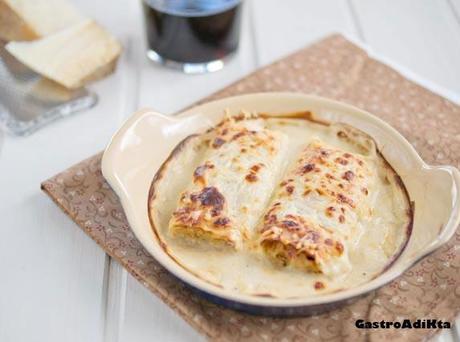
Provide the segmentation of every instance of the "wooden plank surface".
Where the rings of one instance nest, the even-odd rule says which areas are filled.
[[[287,0],[282,7],[277,0],[252,0],[253,10],[252,25],[256,43],[255,47],[259,66],[265,65],[321,38],[332,33],[340,32],[357,37],[356,26],[349,12],[347,0],[327,0],[323,1],[301,0]]]
[[[245,2],[240,52],[223,70],[214,74],[190,76],[154,65],[145,60],[140,1],[114,0],[109,3],[89,0],[73,0],[82,11],[95,18],[121,39],[126,49],[115,75],[91,87],[100,95],[100,102],[94,109],[56,123],[27,138],[5,137],[0,149],[0,214],[2,218],[2,230],[8,238],[0,240],[0,265],[4,271],[0,285],[0,341],[194,341],[203,339],[171,310],[111,260],[38,190],[41,181],[103,148],[120,123],[137,108],[148,107],[167,113],[172,113],[232,82],[253,70],[316,40],[329,33],[339,31],[364,41],[378,52],[442,87],[460,94],[460,0],[411,0],[389,1],[365,0],[286,0],[281,6],[278,0],[253,0]],[[438,337],[441,342],[455,341],[459,336],[458,327]]]
[[[364,41],[370,45],[376,51],[401,64],[426,79],[430,80],[443,87],[455,91],[460,94],[460,84],[459,80],[460,74],[460,24],[458,18],[447,0],[432,1],[428,0],[374,1],[362,0],[351,0],[351,5],[355,11],[359,25],[362,31]]]

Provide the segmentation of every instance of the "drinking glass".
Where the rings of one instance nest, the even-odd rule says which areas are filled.
[[[147,54],[148,58],[156,62],[179,69],[186,73],[202,73],[220,70],[228,59],[237,51],[239,40],[242,5],[240,0],[143,0],[143,10],[148,50]]]

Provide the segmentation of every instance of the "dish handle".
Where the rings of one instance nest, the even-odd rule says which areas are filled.
[[[437,170],[442,170],[446,172],[450,175],[452,182],[452,209],[451,214],[446,224],[441,228],[437,237],[434,241],[421,250],[418,259],[428,255],[448,242],[452,237],[455,233],[460,222],[460,171],[456,168],[452,166],[437,166],[431,168]]]

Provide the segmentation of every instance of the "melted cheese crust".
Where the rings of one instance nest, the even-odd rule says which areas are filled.
[[[260,228],[261,239],[260,243],[265,253],[285,266],[291,265],[306,271],[320,272],[330,276],[347,273],[351,270],[348,254],[349,242],[358,240],[362,232],[362,226],[358,223],[366,216],[370,216],[367,198],[374,175],[364,159],[355,154],[328,146],[319,140],[314,140],[302,151],[293,168],[287,174],[279,185],[273,200]]]
[[[406,242],[413,215],[408,196],[399,177],[378,151],[372,139],[360,130],[338,123],[327,125],[300,119],[251,119],[223,123],[209,132],[189,138],[175,150],[157,174],[152,184],[149,206],[150,219],[156,236],[167,254],[192,274],[227,291],[256,296],[268,296],[280,298],[299,298],[334,292],[354,287],[372,279],[384,270],[401,251]],[[212,217],[212,204],[221,200],[200,201],[210,195],[218,198],[217,191],[224,199],[219,215]],[[263,248],[272,249],[274,255],[285,252],[290,267],[283,266],[285,260],[274,264]],[[254,138],[262,144],[271,143],[279,153],[272,157],[268,148],[253,143]],[[218,218],[227,218],[231,221],[223,228],[213,225]],[[245,131],[256,131],[261,133],[241,136],[233,141],[231,137]],[[216,137],[226,141],[217,148],[212,147]],[[253,173],[258,177],[258,182],[250,182],[245,178]],[[298,237],[288,229],[295,225],[299,228]],[[182,217],[179,213],[184,208],[190,208],[190,213]],[[262,163],[272,166],[257,169],[252,166]],[[270,222],[270,213],[276,213],[276,221]],[[252,150],[241,153],[242,149],[248,147]]]
[[[202,163],[194,169],[191,183],[181,195],[176,209],[173,214],[169,225],[169,229],[172,235],[192,238],[218,244],[223,243],[238,249],[242,246],[243,240],[250,237],[255,224],[260,212],[267,204],[278,173],[281,168],[283,155],[287,147],[287,137],[283,133],[265,129],[262,120],[246,120],[238,121],[228,118],[213,130],[206,142],[208,150]]]

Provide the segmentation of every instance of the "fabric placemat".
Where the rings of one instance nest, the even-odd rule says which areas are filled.
[[[207,302],[178,281],[150,256],[131,232],[118,199],[102,176],[100,168],[101,153],[74,166],[42,183],[42,188],[70,218],[74,221],[111,256],[152,292],[158,296],[192,326],[212,340],[265,341],[328,341],[345,339],[354,341],[369,340],[393,340],[418,341],[436,334],[436,329],[357,329],[354,324],[357,319],[372,321],[433,318],[453,322],[460,309],[460,235],[458,231],[448,244],[419,263],[393,282],[347,306],[327,313],[311,317],[282,319],[253,316],[226,309]],[[271,91],[293,91],[319,95],[347,102],[377,115],[396,128],[412,143],[425,161],[434,164],[450,164],[458,167],[460,162],[460,107],[414,83],[384,64],[368,56],[366,52],[339,35],[333,35],[255,72],[200,102],[245,93]]]

